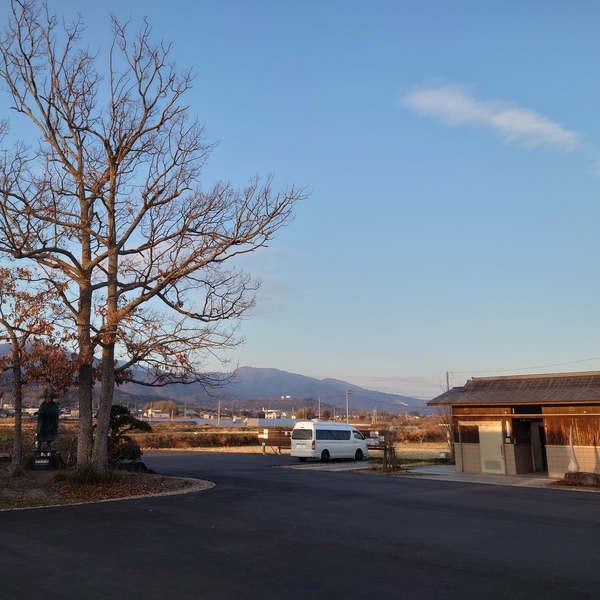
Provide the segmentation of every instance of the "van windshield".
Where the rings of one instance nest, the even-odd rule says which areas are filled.
[[[310,429],[294,429],[292,432],[292,439],[303,440],[311,440],[312,438],[312,430]]]

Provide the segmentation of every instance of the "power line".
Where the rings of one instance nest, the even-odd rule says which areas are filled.
[[[494,370],[474,371],[462,372],[452,371],[451,374],[467,374],[498,373],[506,372],[525,371],[536,369],[549,368],[568,365],[576,364],[598,360],[600,360],[600,357],[591,358],[575,361],[559,363],[522,368],[512,369]]]
[[[358,400],[368,401],[386,405],[398,407],[403,405],[401,400],[396,402],[392,402],[378,399],[373,397],[362,395],[353,390],[348,391]],[[345,398],[345,393],[344,395],[340,395],[322,396],[321,399],[324,403],[326,401],[330,403],[334,400],[338,399]],[[373,394],[385,394],[382,392],[373,392]],[[406,408],[419,408],[412,406],[408,405]],[[395,394],[384,393],[386,394],[392,396],[396,396]],[[424,398],[416,398],[419,400],[424,400]]]

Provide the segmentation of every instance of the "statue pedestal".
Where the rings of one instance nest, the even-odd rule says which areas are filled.
[[[23,463],[23,468],[26,470],[58,470],[66,468],[65,464],[60,453],[53,453],[55,454],[41,452],[40,454],[34,453],[26,456]]]

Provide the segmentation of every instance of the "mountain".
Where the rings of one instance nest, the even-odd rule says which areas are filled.
[[[163,387],[151,387],[130,383],[115,387],[115,403],[136,404],[168,399],[209,408],[214,407],[220,402],[222,407],[232,409],[260,410],[262,407],[290,411],[292,407],[315,406],[320,396],[322,408],[346,409],[346,390],[350,390],[349,405],[351,411],[373,411],[403,412],[414,410],[421,412],[431,412],[426,406],[426,400],[368,390],[343,381],[329,378],[321,380],[272,368],[241,367],[236,372],[235,380],[220,387],[206,390],[199,384],[175,384]],[[30,386],[25,388],[25,405],[37,405],[43,386]],[[0,392],[4,392],[4,402],[11,399],[12,375],[8,371],[0,379]],[[61,394],[60,404],[67,406],[76,403],[77,389],[72,389],[66,394]],[[10,352],[10,344],[0,344],[0,356]],[[134,376],[143,381],[144,371],[134,368]],[[99,393],[99,385],[95,386],[95,394]]]
[[[426,400],[365,389],[352,384],[334,379],[318,379],[274,369],[266,368],[240,367],[236,372],[235,380],[208,392],[198,384],[176,384],[161,388],[150,388],[131,383],[118,387],[115,394],[123,401],[136,402],[163,399],[168,399],[210,407],[216,406],[220,400],[222,407],[255,410],[265,407],[276,409],[289,409],[292,404],[298,407],[309,403],[301,401],[309,399],[316,401],[320,396],[323,407],[334,407],[346,410],[346,390],[350,390],[349,403],[350,411],[373,411],[403,412],[412,410],[427,411]]]

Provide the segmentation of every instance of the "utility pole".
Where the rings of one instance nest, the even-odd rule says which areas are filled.
[[[221,406],[221,401],[219,398],[218,403],[218,410],[217,419],[218,423],[216,424],[220,425]]]
[[[447,411],[445,417],[448,422],[446,430],[447,440],[448,447],[452,456],[454,457],[454,433],[452,412],[451,407],[445,407],[450,409],[448,413]],[[449,373],[450,372],[446,371],[446,392],[448,392],[450,388],[449,383]],[[460,439],[460,425],[458,431],[459,441]],[[462,453],[462,444],[460,447]],[[461,458],[462,461],[462,455]]]
[[[346,422],[349,423],[349,396],[352,392],[350,390],[346,390],[345,396],[346,398]]]
[[[321,399],[319,395],[318,400],[318,416],[319,422],[321,419]]]

